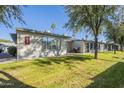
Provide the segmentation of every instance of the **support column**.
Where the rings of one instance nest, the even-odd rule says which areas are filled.
[[[113,45],[111,45],[111,52],[113,49]]]
[[[89,42],[89,52],[92,52],[90,50],[90,46],[91,44]]]

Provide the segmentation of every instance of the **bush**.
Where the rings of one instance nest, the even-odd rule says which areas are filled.
[[[4,50],[0,49],[0,53],[4,52],[2,51]]]
[[[13,56],[16,56],[17,54],[17,48],[13,46],[12,46],[8,48],[8,53]]]

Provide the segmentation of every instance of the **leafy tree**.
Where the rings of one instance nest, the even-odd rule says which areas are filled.
[[[118,40],[117,40],[120,45],[120,51],[124,52],[123,51],[124,43],[124,24],[121,24],[120,27],[119,35]]]
[[[113,41],[114,45],[113,43],[114,50],[114,54],[116,54],[116,44],[118,43],[118,39],[120,36],[120,29],[118,24],[112,24],[112,23],[108,25],[107,30],[105,33],[105,37],[106,36],[108,40]]]
[[[4,52],[2,51],[4,50],[0,49],[0,53]]]
[[[1,25],[5,25],[7,27],[11,28],[13,24],[12,20],[16,20],[21,23],[25,23],[22,17],[23,16],[22,9],[23,6],[15,5],[0,5],[0,23]]]
[[[85,6],[81,5],[83,6],[65,6],[65,11],[67,14],[69,18],[68,22],[65,25],[65,27],[71,30],[72,29],[74,28],[72,27],[86,28],[88,32],[89,31],[92,35],[93,33],[95,44],[95,49],[94,58],[97,59],[98,55],[98,43],[97,45],[98,41],[98,35],[101,33],[102,29],[103,26],[107,24],[106,23],[110,21],[111,17],[115,12],[116,8],[115,6],[111,6],[99,5],[101,6],[95,5],[94,6],[88,5],[83,5]]]
[[[8,48],[8,53],[13,56],[17,56],[17,48],[13,46],[12,46]]]
[[[51,24],[51,28],[54,32],[55,27],[56,29],[56,24],[54,23]]]
[[[77,26],[74,26],[71,28],[72,30],[73,35],[72,33],[73,38],[75,38],[76,33],[81,31],[81,28]]]

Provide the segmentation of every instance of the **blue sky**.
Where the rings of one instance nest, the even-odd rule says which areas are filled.
[[[24,16],[23,17],[26,23],[26,25],[22,25],[15,21],[13,23],[13,28],[9,29],[11,28],[6,28],[5,26],[1,26],[0,29],[0,38],[2,39],[6,39],[11,40],[11,38],[9,34],[10,33],[16,33],[16,27],[22,28],[26,28],[38,30],[42,31],[46,30],[50,30],[50,27],[52,23],[55,23],[56,25],[55,31],[53,33],[59,34],[63,34],[65,33],[70,36],[72,35],[72,33],[66,29],[63,28],[63,26],[68,20],[67,14],[66,14],[63,6],[57,6],[51,5],[53,6],[46,6],[42,5],[40,6],[28,6],[24,8],[23,7],[23,12]],[[85,34],[86,35],[85,31],[81,31],[83,32],[77,33],[76,38],[79,39],[85,38]],[[100,36],[99,40],[104,40],[104,37]],[[89,36],[88,39],[93,39],[93,37],[91,36]]]

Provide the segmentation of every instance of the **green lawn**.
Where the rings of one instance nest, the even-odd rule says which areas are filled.
[[[124,53],[118,52],[114,56],[113,52],[108,52],[110,53],[105,52],[107,53],[99,53],[99,57],[98,60],[93,59],[93,54],[76,55],[63,57],[54,57],[37,59],[31,60],[27,60],[10,63],[2,64],[0,64],[0,87],[53,87],[65,87],[63,88],[76,87],[74,88],[81,87],[124,87]]]
[[[0,42],[8,43],[12,43],[11,42],[10,40],[0,39]]]

